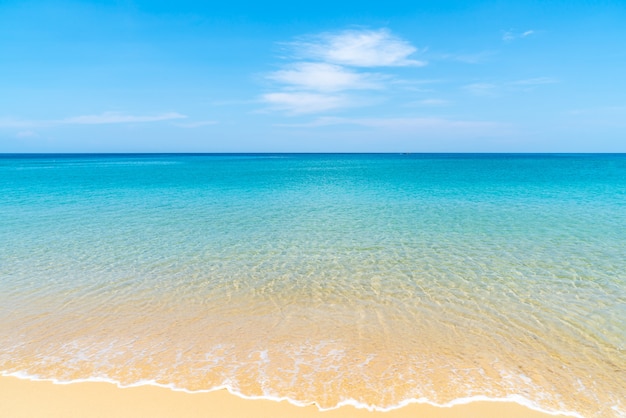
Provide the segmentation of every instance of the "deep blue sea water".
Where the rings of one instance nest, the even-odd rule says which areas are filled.
[[[510,399],[548,411],[564,411],[590,417],[626,416],[626,181],[626,155],[380,154],[309,154],[145,155],[0,155],[0,369],[3,373],[59,380],[102,379],[128,384],[151,382],[196,391],[225,386],[243,395],[279,398],[331,408],[345,402],[386,410],[415,399],[444,405],[463,399]]]

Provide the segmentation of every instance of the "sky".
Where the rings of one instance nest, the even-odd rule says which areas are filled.
[[[103,152],[626,152],[626,1],[533,1],[420,1],[238,1],[54,1],[0,0],[0,153]]]

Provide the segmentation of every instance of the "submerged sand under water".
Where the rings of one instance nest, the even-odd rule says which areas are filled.
[[[625,161],[618,159],[600,166],[596,160],[538,161],[466,158],[458,161],[362,157],[296,157],[289,159],[186,157],[3,162],[3,190],[0,265],[0,371],[59,380],[103,379],[130,385],[145,381],[198,392],[222,386],[247,396],[288,399],[329,409],[346,402],[386,411],[414,399],[445,405],[460,399],[513,398],[543,410],[593,416],[625,416],[626,388],[626,312],[625,281],[626,215],[619,208],[626,204]]]

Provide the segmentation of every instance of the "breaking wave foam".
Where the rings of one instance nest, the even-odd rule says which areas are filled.
[[[23,372],[3,372],[0,375],[4,377],[14,377],[22,380],[51,382],[54,384],[65,385],[83,383],[110,383],[121,389],[145,386],[152,386],[190,394],[199,393],[207,393],[224,390],[237,397],[248,400],[268,400],[278,402],[287,402],[295,406],[302,407],[314,405],[321,411],[333,410],[346,406],[352,406],[358,409],[365,409],[371,412],[387,412],[405,407],[414,404],[425,404],[440,408],[446,408],[478,402],[500,402],[515,403],[538,412],[554,416],[563,416],[579,418],[584,418],[582,414],[572,411],[544,409],[531,400],[521,395],[515,394],[500,398],[478,395],[458,398],[446,403],[438,403],[426,398],[410,398],[391,406],[385,407],[363,403],[353,399],[344,399],[335,406],[328,408],[321,407],[316,401],[306,402],[286,397],[267,395],[258,396],[245,394],[238,391],[231,385],[220,385],[208,389],[194,390],[178,387],[173,384],[164,384],[151,380],[142,380],[129,384],[123,384],[116,380],[104,377],[93,377],[80,379],[62,380],[51,378],[45,378]],[[619,408],[615,405],[612,409],[619,413]],[[617,416],[626,416],[620,414]]]

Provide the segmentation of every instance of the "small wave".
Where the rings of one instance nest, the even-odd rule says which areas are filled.
[[[458,398],[446,403],[438,403],[425,398],[415,398],[407,399],[388,407],[366,404],[353,399],[344,399],[335,406],[327,408],[320,407],[316,402],[305,402],[289,398],[269,395],[252,396],[241,393],[229,385],[220,385],[208,389],[192,390],[178,387],[173,384],[164,384],[151,380],[142,380],[129,384],[123,384],[116,380],[104,377],[95,377],[67,380],[61,380],[53,378],[45,378],[23,372],[9,372],[1,371],[0,376],[5,377],[15,377],[23,380],[52,382],[53,384],[66,385],[80,383],[110,383],[121,389],[145,386],[152,386],[190,394],[207,393],[224,390],[237,397],[248,400],[266,400],[281,402],[285,401],[295,406],[302,407],[314,405],[321,411],[327,411],[336,409],[346,406],[352,406],[358,409],[365,409],[371,412],[388,412],[414,404],[425,404],[440,408],[446,408],[478,402],[502,402],[515,403],[538,412],[554,416],[563,416],[579,418],[584,418],[581,414],[572,411],[556,410],[550,410],[543,408],[521,395],[515,394],[500,398],[496,398],[480,395]],[[615,406],[611,408],[621,416],[619,412],[619,407]]]

